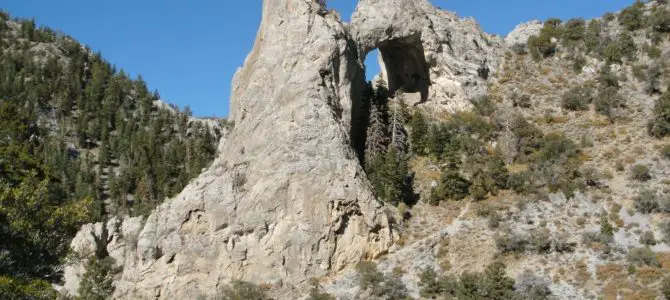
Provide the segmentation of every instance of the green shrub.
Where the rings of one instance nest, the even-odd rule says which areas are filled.
[[[444,286],[440,284],[438,275],[432,267],[426,267],[419,276],[420,281],[419,281],[418,285],[420,289],[420,296],[426,298],[435,299],[439,296],[445,291]]]
[[[598,78],[597,79],[601,90],[609,87],[613,87],[618,89],[620,87],[619,82],[619,80],[617,76],[611,72],[611,69],[609,64],[605,64],[601,69],[599,72]]]
[[[663,75],[660,66],[656,64],[650,67],[645,75],[646,81],[645,92],[651,95],[661,93],[661,84],[660,80]]]
[[[646,79],[646,66],[638,64],[632,67],[632,72],[635,78],[636,78],[641,81],[647,80]]]
[[[438,277],[431,269],[425,269],[421,276],[420,288],[420,295],[425,298],[432,299],[479,299],[486,300],[509,299],[522,299],[523,296],[515,290],[515,281],[507,275],[506,266],[500,262],[495,262],[490,265],[481,273],[464,272],[458,279],[446,275]],[[533,281],[527,288],[532,289],[538,284]],[[547,299],[549,292],[544,297],[532,298],[533,299]]]
[[[43,300],[47,300],[56,299],[58,295],[57,291],[53,289],[50,283],[43,280],[35,280],[25,281],[18,278],[14,278],[0,275],[0,299],[20,299]]]
[[[654,31],[660,33],[670,33],[670,10],[664,7],[659,7],[654,11],[652,13],[650,17],[649,15],[648,21],[650,28]]]
[[[430,204],[435,205],[439,204],[440,201],[447,200],[461,200],[468,196],[469,192],[470,182],[461,176],[458,170],[449,169],[442,173],[440,182],[436,188],[431,193],[430,200]]]
[[[244,281],[238,280],[233,280],[230,285],[225,285],[220,289],[219,294],[216,299],[225,300],[264,300],[269,299],[267,295],[265,290],[261,287],[252,283]]]
[[[559,38],[561,34],[560,25],[561,21],[558,19],[550,19],[545,22],[538,36],[532,36],[529,38],[527,43],[529,51],[535,60],[538,60],[552,56],[556,51],[557,48],[555,43],[551,42],[553,38]]]
[[[373,296],[382,297],[389,299],[403,299],[407,297],[407,289],[397,276],[393,276],[387,279],[377,268],[377,265],[373,262],[362,262],[357,265],[356,269],[358,273],[358,283],[361,291],[369,291]]]
[[[531,98],[528,94],[524,94],[520,96],[518,94],[514,94],[512,97],[513,105],[515,107],[530,108],[532,104]]]
[[[528,53],[527,49],[525,44],[521,43],[515,43],[511,48],[513,52],[519,55],[524,55]]]
[[[487,95],[484,95],[480,96],[470,100],[471,104],[474,106],[474,110],[480,115],[482,116],[486,116],[486,117],[491,115],[495,112],[496,108],[495,104],[491,101],[489,96]]]
[[[562,97],[562,107],[569,110],[577,111],[584,110],[588,109],[588,105],[591,103],[592,99],[591,90],[580,86],[577,86],[564,93]]]
[[[589,53],[598,50],[601,44],[601,39],[602,25],[601,21],[597,20],[593,20],[589,22],[585,35],[585,42],[586,52]]]
[[[88,300],[102,300],[107,299],[112,295],[114,290],[113,281],[114,280],[113,276],[114,272],[113,267],[114,263],[114,259],[110,257],[99,259],[94,256],[88,260],[85,273],[82,278],[78,292],[80,298]]]
[[[563,44],[567,47],[572,47],[579,43],[583,40],[585,35],[586,23],[583,18],[570,19],[572,20],[567,21],[562,32]]]
[[[513,173],[509,175],[508,184],[507,182],[508,187],[518,194],[524,195],[533,192],[532,176],[533,176],[532,172],[528,171],[523,171],[521,172]]]
[[[478,154],[469,157],[467,167],[471,172],[469,191],[475,200],[482,200],[486,198],[488,194],[496,195],[500,189],[505,189],[508,181],[508,171],[502,158],[497,155],[486,155]]]
[[[551,250],[550,231],[545,228],[539,228],[531,231],[530,234],[530,244],[535,251],[542,253],[548,252]]]
[[[610,239],[613,238],[614,234],[614,228],[610,223],[607,217],[604,213],[601,217],[600,222],[600,235],[606,239]]]
[[[408,291],[405,285],[401,279],[398,275],[393,275],[385,281],[381,288],[381,290],[377,296],[381,296],[385,299],[408,299]]]
[[[310,291],[308,298],[305,300],[335,300],[337,299],[333,296],[327,293],[323,292],[318,280],[316,278],[312,278],[310,281],[311,288]]]
[[[370,288],[376,290],[380,288],[385,279],[384,275],[377,268],[376,262],[362,262],[357,265],[356,268],[358,275],[358,279],[359,287],[363,290]]]
[[[521,253],[525,251],[527,246],[529,242],[527,237],[509,230],[502,230],[494,234],[494,241],[499,252],[503,254],[510,253]]]
[[[502,262],[495,262],[485,268],[484,275],[484,281],[487,291],[485,295],[489,296],[483,299],[513,299],[517,297],[517,295],[514,290],[515,281],[511,278],[507,276],[506,267]]]
[[[589,247],[594,243],[608,244],[612,242],[613,240],[612,236],[604,234],[600,232],[587,232],[582,235],[582,243],[585,247]]]
[[[608,12],[603,15],[603,20],[606,22],[611,22],[617,19],[617,17],[614,13]]]
[[[493,211],[495,212],[490,213],[488,217],[488,221],[487,222],[489,229],[496,229],[500,226],[501,218],[497,211]]]
[[[614,62],[620,63],[623,59],[623,55],[619,46],[617,43],[609,43],[604,50],[603,54],[605,58],[609,63]]]
[[[631,169],[631,174],[632,172],[631,178],[635,180],[643,182],[647,181],[651,179],[650,171],[648,166],[641,164],[635,164]]]
[[[661,157],[665,158],[666,159],[670,159],[670,144],[666,144],[661,148],[660,153]]]
[[[623,62],[623,58],[626,58],[630,60],[636,60],[635,56],[637,49],[635,42],[632,37],[628,32],[622,32],[615,41],[608,44],[605,48],[603,54],[606,60],[611,63],[619,63]]]
[[[656,59],[661,57],[662,51],[659,47],[655,46],[650,46],[647,50],[647,55],[651,58]]]
[[[643,189],[638,195],[634,197],[634,201],[636,210],[641,213],[647,214],[655,212],[659,209],[658,197],[655,191],[648,189]]]
[[[544,136],[541,130],[524,119],[523,117],[517,116],[512,121],[511,127],[510,129],[516,138],[516,146],[517,154],[516,161],[522,163],[527,162],[530,158],[531,155],[542,147],[544,140]]]
[[[656,245],[657,242],[652,231],[647,231],[641,235],[639,240],[642,245],[652,246]]]
[[[660,267],[660,263],[655,253],[648,247],[643,247],[639,248],[635,248],[631,249],[627,255],[627,260],[631,263],[639,266],[643,266],[643,265],[655,267]]]
[[[661,292],[665,298],[666,299],[670,299],[670,277],[664,277],[661,283]]]
[[[629,30],[633,31],[641,28],[644,22],[643,18],[644,14],[644,5],[641,1],[637,0],[634,4],[622,10],[618,18],[620,24]]]
[[[670,242],[670,221],[669,221],[659,224],[659,227],[663,234],[663,241],[667,243]]]
[[[554,234],[551,241],[552,247],[555,252],[561,253],[568,252],[572,252],[574,247],[573,243],[568,242],[568,235],[567,233],[563,233],[561,234]]]
[[[637,51],[637,46],[632,36],[626,32],[622,32],[618,37],[617,42],[617,46],[619,47],[621,55],[626,58],[630,60],[637,60],[635,55]]]
[[[611,86],[600,90],[595,100],[595,108],[597,112],[611,119],[617,117],[615,112],[619,109],[624,107],[624,101],[619,93],[617,88]]]
[[[539,164],[548,163],[555,163],[563,161],[572,156],[578,153],[579,150],[576,144],[571,140],[567,138],[562,134],[558,133],[550,133],[543,138],[541,150],[538,152]]]
[[[649,124],[649,132],[653,137],[661,138],[670,135],[670,91],[667,91],[656,100],[653,111],[653,118]]]
[[[578,55],[572,59],[572,68],[575,73],[580,74],[587,63],[587,60],[582,55]]]

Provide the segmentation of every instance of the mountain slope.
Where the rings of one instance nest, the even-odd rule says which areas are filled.
[[[211,162],[216,151],[216,143],[223,130],[220,125],[192,119],[189,111],[155,106],[159,94],[149,92],[141,78],[132,79],[70,37],[56,33],[48,28],[36,28],[34,21],[12,20],[4,12],[0,16],[0,151],[0,219],[3,244],[0,248],[0,274],[3,286],[2,298],[23,298],[32,293],[41,293],[48,298],[50,288],[47,282],[56,283],[61,281],[62,263],[71,239],[81,224],[129,214],[138,215],[147,213],[164,198],[177,192]]]
[[[83,226],[71,243],[79,257],[67,265],[65,292],[123,299],[227,298],[330,299],[329,293],[341,299],[455,298],[460,299],[652,299],[665,297],[669,289],[668,196],[670,105],[667,62],[669,55],[670,10],[666,1],[638,2],[618,13],[605,14],[602,19],[534,22],[520,26],[505,39],[483,33],[477,24],[433,7],[427,0],[360,0],[350,24],[344,23],[320,1],[283,0],[264,2],[263,18],[253,50],[234,79],[230,113],[236,127],[219,142],[219,156],[200,176],[145,217],[122,217]],[[383,71],[373,83],[364,82],[364,57],[374,48],[380,49]]]

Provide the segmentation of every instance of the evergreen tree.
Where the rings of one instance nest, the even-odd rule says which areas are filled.
[[[110,256],[103,259],[100,259],[94,256],[87,261],[86,271],[82,277],[78,293],[79,294],[77,299],[86,300],[104,300],[109,298],[112,294],[114,290],[113,279],[113,269],[114,261]]]
[[[425,154],[427,142],[426,139],[428,132],[428,125],[426,121],[424,116],[419,112],[415,111],[411,118],[409,126],[411,127],[411,132],[410,139],[413,152],[419,155]]]
[[[389,142],[386,124],[382,113],[376,105],[372,105],[370,113],[370,121],[367,130],[367,135],[365,157],[366,161],[374,161],[379,155],[379,154],[384,152]]]
[[[653,110],[653,117],[649,124],[649,132],[653,137],[661,138],[670,135],[670,90],[668,90],[656,100]]]
[[[407,138],[408,140],[407,133],[405,127],[407,120],[405,117],[406,113],[403,110],[402,104],[397,104],[392,106],[392,112],[390,117],[389,126],[390,136],[391,134],[390,142],[392,147],[394,147],[396,152],[401,155],[406,155],[408,151]]]

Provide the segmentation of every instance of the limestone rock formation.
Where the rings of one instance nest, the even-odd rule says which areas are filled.
[[[435,8],[428,0],[360,0],[352,18],[351,25],[352,34],[363,54],[378,47],[381,57],[380,67],[391,92],[401,88],[408,94],[410,101],[416,104],[421,103],[437,111],[455,111],[470,108],[469,100],[486,91],[486,79],[497,70],[497,58],[502,43],[501,38],[484,33],[476,22],[471,19],[462,20],[455,14]]]
[[[376,199],[356,154],[355,138],[361,98],[365,90],[364,57],[371,49],[380,48],[384,64],[384,75],[392,91],[399,89],[416,94],[416,102],[440,110],[467,109],[469,97],[485,91],[487,76],[496,69],[495,54],[501,41],[483,33],[473,20],[459,20],[455,15],[435,8],[426,0],[361,0],[350,24],[342,23],[336,13],[327,11],[322,1],[288,0],[265,0],[263,6],[263,17],[253,49],[233,79],[230,118],[236,126],[221,139],[218,157],[209,168],[174,198],[157,207],[140,226],[137,219],[127,219],[109,229],[113,238],[107,247],[123,271],[116,283],[115,299],[184,299],[215,294],[218,287],[233,278],[281,286],[305,284],[308,278],[330,274],[363,260],[377,257],[387,252],[397,238],[390,215],[395,211]],[[84,227],[72,245],[91,244],[92,228]],[[81,275],[73,270],[70,281]],[[68,284],[73,291],[77,284]]]
[[[529,22],[519,24],[505,37],[504,41],[507,46],[513,46],[516,44],[526,44],[529,38],[534,35],[539,35],[540,32],[543,26],[542,22],[538,20],[534,20]]]

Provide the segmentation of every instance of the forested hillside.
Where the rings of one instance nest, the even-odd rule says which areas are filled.
[[[157,92],[150,92],[141,77],[134,79],[70,37],[47,28],[38,28],[32,20],[13,20],[5,13],[0,13],[0,297],[49,299],[54,295],[50,285],[60,280],[60,264],[67,253],[70,240],[81,224],[102,220],[114,215],[144,215],[162,201],[178,192],[213,159],[224,120],[196,120],[189,111],[163,105]]]

